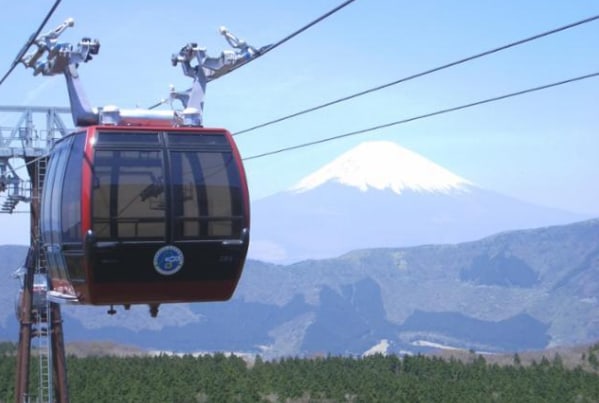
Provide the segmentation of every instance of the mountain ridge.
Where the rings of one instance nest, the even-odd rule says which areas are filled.
[[[587,216],[532,204],[482,188],[418,154],[390,141],[363,142],[305,177],[290,189],[253,202],[252,209],[252,240],[248,254],[249,258],[276,263],[287,264],[307,259],[321,259],[334,257],[355,249],[382,247],[405,247],[417,245],[466,242],[504,231],[532,228],[571,223],[591,218]]]
[[[249,252],[249,258],[277,263],[287,264],[307,259],[320,259],[334,257],[355,249],[383,247],[403,247],[430,244],[459,243],[476,240],[499,232],[566,224],[590,218],[559,210],[541,207],[490,191],[470,186],[466,193],[459,190],[450,193],[403,190],[400,196],[389,189],[365,191],[333,182],[328,182],[313,190],[299,193],[283,192],[255,202],[252,208],[252,241]]]
[[[596,342],[599,338],[599,300],[596,296],[599,289],[599,259],[597,241],[599,237],[599,218],[568,225],[506,232],[475,241],[451,245],[426,245],[410,248],[383,248],[356,250],[334,259],[308,260],[285,266],[249,260],[233,299],[227,302],[215,303],[162,305],[157,319],[150,319],[146,306],[133,306],[129,312],[117,306],[118,313],[112,317],[106,314],[107,307],[63,306],[65,341],[102,340],[132,345],[149,350],[186,352],[203,351],[234,351],[260,354],[267,358],[286,356],[309,356],[322,353],[360,355],[385,342],[385,352],[425,352],[440,345],[467,350],[500,352],[531,350]],[[14,314],[14,297],[18,284],[14,282],[0,282],[0,295],[5,301],[0,307],[0,339],[17,340],[18,328]],[[15,270],[5,263],[21,264],[27,248],[0,247],[0,274],[7,276]],[[524,268],[524,284],[515,284],[519,273],[515,269]]]

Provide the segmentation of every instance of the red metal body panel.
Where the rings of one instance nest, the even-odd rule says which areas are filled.
[[[82,238],[85,243],[86,235],[91,229],[91,198],[94,145],[96,140],[96,135],[95,126],[87,127],[82,168],[81,205],[81,224]],[[94,283],[93,273],[89,259],[83,259],[84,272],[85,272],[87,281],[84,283],[74,283],[73,287],[79,300],[83,302],[92,300],[90,293],[90,289],[89,285]],[[85,244],[81,246],[85,249]]]
[[[119,283],[109,285],[93,284],[93,299],[87,303],[94,305],[125,304],[175,303],[182,302],[188,302],[193,298],[194,302],[211,301],[224,301],[230,299],[237,284],[237,280],[225,281],[203,282],[199,284],[196,282],[184,282],[164,284],[150,283],[129,284]],[[197,298],[198,293],[202,295],[202,299]]]
[[[82,239],[85,239],[87,233],[91,228],[91,204],[92,170],[94,147],[96,139],[96,134],[95,127],[91,127],[87,129],[82,170],[81,204],[81,223]]]

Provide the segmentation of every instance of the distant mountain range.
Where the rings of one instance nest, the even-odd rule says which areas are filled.
[[[438,346],[496,352],[542,349],[546,347],[594,342],[599,336],[599,219],[560,226],[546,226],[573,222],[582,218],[574,214],[528,204],[481,188],[414,153],[390,142],[371,142],[360,145],[300,181],[294,188],[253,203],[250,257],[233,300],[223,303],[163,305],[156,320],[149,317],[146,306],[137,306],[113,316],[106,315],[106,307],[64,306],[65,340],[70,341],[92,340],[122,343],[149,349],[184,351],[231,351],[257,353],[269,358],[288,355],[339,354],[361,354],[374,351],[415,352]],[[16,340],[18,331],[13,309],[18,283],[9,276],[25,258],[25,247],[0,246],[0,273],[7,280],[0,283],[0,339]]]
[[[114,316],[106,315],[106,307],[64,306],[63,311],[66,343],[85,340],[110,341],[149,349],[190,352],[195,351],[229,351],[259,353],[268,358],[284,356],[308,356],[326,353],[359,355],[370,351],[417,352],[440,346],[494,352],[511,352],[596,342],[599,338],[599,218],[568,225],[507,232],[468,243],[357,250],[334,259],[309,260],[286,266],[249,260],[233,300],[221,303],[162,305],[158,318],[151,319],[145,306],[135,306],[129,312],[122,309]],[[6,280],[0,284],[0,340],[16,340],[18,333],[13,306],[18,283],[9,276],[25,256],[25,247],[1,246],[0,251],[0,273]]]
[[[334,257],[355,249],[382,247],[398,247],[471,241],[503,231],[572,223],[590,217],[526,203],[479,187],[432,162],[392,142],[380,141],[363,143],[306,177],[291,189],[254,202],[252,206],[252,239],[249,256],[254,259],[278,263],[291,263],[307,259],[318,259]]]

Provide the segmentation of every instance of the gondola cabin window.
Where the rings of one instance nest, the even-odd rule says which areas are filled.
[[[204,134],[200,136],[188,133],[168,133],[174,192],[173,207],[175,220],[174,239],[222,239],[239,238],[244,225],[242,195],[240,175],[229,144],[223,135]]]
[[[49,159],[43,187],[42,207],[40,224],[45,253],[48,264],[48,268],[50,275],[53,280],[55,289],[63,287],[69,283],[69,277],[67,273],[67,264],[65,256],[62,252],[63,248],[62,244],[63,240],[63,227],[61,222],[63,211],[63,187],[65,182],[65,178],[67,163],[71,150],[73,141],[73,137],[69,137],[56,144]],[[80,198],[79,194],[74,200],[78,203]],[[76,170],[80,171],[80,167]]]
[[[182,240],[239,238],[244,225],[242,191],[239,173],[229,144],[223,135],[167,133],[144,133],[123,135],[99,132],[97,140],[93,176],[93,229],[98,241],[155,240]],[[173,217],[172,227],[168,226],[170,217]]]
[[[123,240],[139,239],[150,240],[164,240],[166,231],[163,173],[164,172],[162,152],[150,150],[97,150],[95,159],[93,211],[94,221],[93,228],[98,240],[114,239]]]
[[[61,208],[62,208],[61,221],[62,246],[64,258],[66,262],[67,270],[71,281],[85,281],[85,276],[83,259],[84,259],[82,247],[83,238],[81,225],[82,171],[84,156],[85,133],[80,133],[72,137],[71,145],[69,150],[63,184]]]
[[[62,200],[62,242],[82,242],[81,221],[81,184],[85,136],[82,134],[74,136],[67,163],[64,180]]]
[[[239,187],[238,179],[229,166],[233,163],[231,153],[181,152],[171,152],[172,161],[174,188],[175,237],[179,239],[213,239],[239,237],[241,228],[240,213],[237,209],[235,201],[235,195]]]

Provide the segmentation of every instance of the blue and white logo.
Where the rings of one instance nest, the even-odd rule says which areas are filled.
[[[156,271],[163,275],[172,275],[178,272],[183,267],[184,261],[184,255],[180,249],[172,245],[168,245],[161,248],[157,251],[154,257],[153,262]]]

